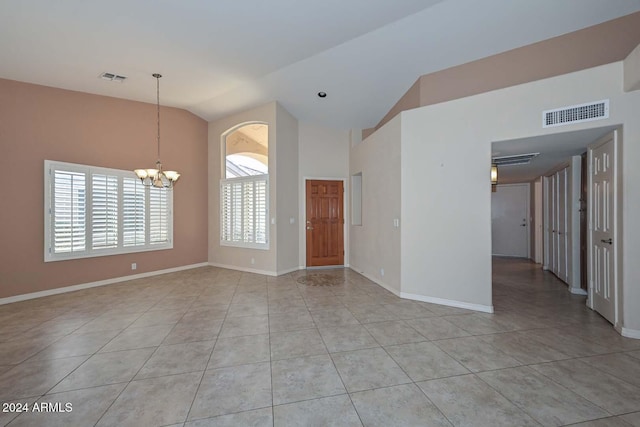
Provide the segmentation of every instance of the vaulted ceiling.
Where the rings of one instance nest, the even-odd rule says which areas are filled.
[[[91,0],[18,0],[0,2],[0,77],[79,91],[155,103],[155,72],[161,73],[161,104],[184,108],[208,121],[275,100],[299,119],[342,129],[374,127],[419,76],[587,27],[640,10],[640,0],[325,0],[321,1],[267,0],[206,1],[202,0],[111,0],[107,2]],[[108,82],[97,77],[105,71],[128,76],[124,83]],[[329,95],[322,99],[315,94],[325,91]]]

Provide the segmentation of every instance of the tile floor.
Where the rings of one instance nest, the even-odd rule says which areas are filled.
[[[350,270],[299,272],[276,278],[213,268],[202,268],[141,280],[0,306],[0,401],[7,410],[11,404],[36,405],[72,405],[72,412],[0,412],[0,425],[21,426],[330,426],[561,426],[640,426],[640,341],[621,338],[600,316],[584,307],[585,298],[569,294],[563,284],[525,260],[494,259],[494,302],[496,313],[492,315],[400,299]]]

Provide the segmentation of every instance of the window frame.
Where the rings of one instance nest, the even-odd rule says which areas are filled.
[[[165,189],[167,201],[167,214],[166,226],[167,240],[159,243],[151,243],[150,216],[151,191],[150,187],[144,187],[144,202],[145,206],[144,217],[145,231],[144,244],[129,246],[124,246],[124,192],[123,179],[130,179],[140,181],[132,171],[100,167],[73,163],[45,160],[44,165],[44,262],[50,262],[153,251],[173,249],[173,192]],[[56,170],[79,173],[83,173],[85,177],[85,221],[84,235],[85,246],[84,250],[59,253],[54,253],[55,236],[53,195],[55,183],[54,175]],[[93,231],[92,217],[93,203],[93,175],[117,176],[117,247],[92,247]]]
[[[238,177],[226,179],[221,179],[219,188],[220,196],[219,200],[220,210],[220,226],[219,230],[220,234],[220,245],[232,247],[256,249],[265,250],[269,250],[270,246],[269,207],[269,174],[263,174],[261,175],[254,175],[246,177]],[[265,230],[265,243],[261,243],[241,241],[225,240],[223,239],[224,221],[224,207],[223,198],[224,196],[223,187],[228,184],[251,182],[265,181],[265,222],[264,226]]]

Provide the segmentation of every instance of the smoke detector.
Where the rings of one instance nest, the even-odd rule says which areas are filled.
[[[104,80],[120,83],[124,82],[127,78],[126,76],[120,75],[113,73],[108,72],[104,72],[98,77]]]

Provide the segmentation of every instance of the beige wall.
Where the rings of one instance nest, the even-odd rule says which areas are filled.
[[[400,228],[394,228],[394,219],[401,217],[401,166],[400,147],[401,123],[399,115],[352,149],[350,155],[350,175],[362,173],[362,226],[350,226],[350,263],[352,268],[397,294],[401,293],[401,278],[400,271],[401,263]],[[384,276],[380,270],[384,268]],[[401,221],[400,226],[406,227]],[[416,197],[415,193],[409,197]]]
[[[161,108],[162,158],[165,167],[181,172],[182,176],[174,192],[174,249],[168,250],[43,263],[44,227],[43,221],[44,185],[44,159],[128,170],[153,166],[156,159],[156,109],[155,105],[35,85],[0,79],[0,166],[3,173],[3,192],[0,211],[0,298],[120,277],[199,263],[207,261],[207,162],[207,123],[189,112],[173,108]],[[137,271],[130,270],[132,262],[137,263]]]
[[[299,238],[298,215],[299,204],[298,191],[298,173],[299,169],[298,160],[298,121],[281,106],[277,104],[277,159],[278,165],[276,173],[278,185],[276,189],[277,209],[277,223],[276,227],[278,235],[277,260],[277,273],[281,274],[298,269]]]
[[[209,262],[215,265],[272,275],[297,267],[298,241],[298,231],[297,224],[289,224],[289,217],[297,218],[298,206],[297,194],[298,158],[297,145],[298,135],[297,120],[275,101],[265,105],[209,123]],[[234,126],[250,122],[263,122],[268,124],[269,182],[269,250],[241,248],[220,245],[219,185],[224,169],[222,165],[222,135]]]
[[[402,209],[403,223],[402,246],[402,270],[403,288],[411,289],[411,293],[484,305],[491,305],[490,181],[486,178],[491,156],[491,141],[515,139],[605,126],[622,125],[621,194],[623,198],[618,235],[614,238],[621,256],[621,273],[619,281],[624,299],[619,301],[619,321],[617,326],[640,336],[640,263],[640,221],[636,218],[640,208],[640,169],[636,166],[640,161],[640,91],[623,93],[623,63],[616,63],[413,110],[402,113]],[[610,117],[604,120],[543,129],[540,122],[541,111],[560,106],[573,105],[599,99],[611,99]]]
[[[367,136],[401,111],[448,101],[581,70],[622,60],[640,43],[640,11],[597,25],[457,66],[421,76],[418,80],[374,129],[368,129],[363,132],[363,137]],[[626,85],[634,85],[631,71]],[[640,63],[639,59],[632,57],[630,63]],[[636,83],[640,81],[640,77],[636,76]],[[416,106],[416,96],[420,100]],[[640,73],[637,67],[635,73]]]
[[[299,172],[298,181],[299,201],[299,253],[298,258],[299,266],[306,266],[306,234],[305,223],[306,219],[305,204],[305,178],[345,179],[345,198],[349,193],[349,155],[350,135],[349,131],[333,129],[305,122],[299,122],[299,141],[298,164]],[[349,234],[347,225],[344,232],[345,246],[345,265],[349,265]],[[349,202],[348,197],[345,201],[345,221],[348,225],[349,211]]]

